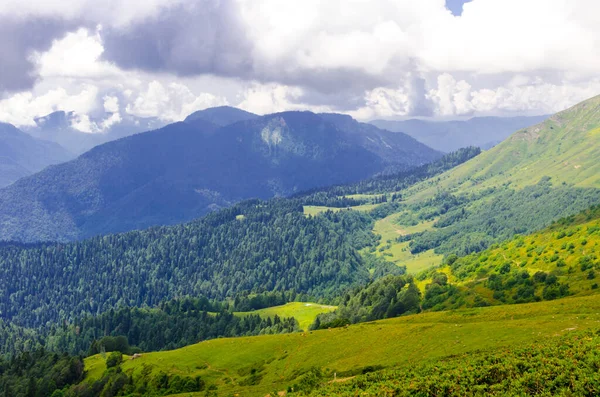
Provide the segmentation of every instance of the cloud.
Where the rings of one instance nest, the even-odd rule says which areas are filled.
[[[108,113],[119,113],[119,98],[115,96],[108,96],[108,95],[103,98],[104,102],[104,111]]]
[[[35,66],[38,76],[42,78],[56,78],[60,77],[97,80],[118,78],[122,73],[116,66],[100,59],[104,51],[104,47],[100,35],[100,28],[95,33],[85,28],[81,28],[76,31],[68,33],[63,37],[52,42],[52,46],[45,52],[34,51],[30,57]]]
[[[122,120],[120,113],[116,112],[115,112],[101,122],[100,126],[100,130],[102,131],[106,131],[110,129],[113,126],[120,123]]]
[[[305,96],[305,91],[302,87],[282,85],[272,83],[268,84],[260,84],[255,82],[239,96],[243,99],[236,106],[242,109],[258,114],[264,114],[287,111],[298,110],[309,110],[317,113],[322,112],[330,112],[334,109],[327,105],[319,105],[309,104],[302,101]]]
[[[302,107],[346,112],[362,118],[429,116],[463,116],[479,114],[544,113],[596,94],[597,72],[600,68],[600,26],[596,20],[600,7],[597,0],[475,0],[465,3],[460,17],[449,11],[444,0],[225,0],[109,0],[102,2],[93,0],[33,1],[7,0],[0,2],[0,35],[11,38],[0,43],[0,93],[3,99],[2,118],[29,123],[36,110],[60,107],[46,96],[61,87],[68,97],[94,86],[98,97],[118,97],[120,107],[137,115],[156,116],[166,120],[178,120],[197,109],[216,104],[236,104],[261,113]],[[91,111],[101,111],[103,103],[95,98]],[[91,120],[118,118],[108,115],[92,115]],[[23,110],[8,104],[25,101]]]
[[[456,80],[451,74],[445,73],[437,77],[437,87],[431,89],[427,96],[435,105],[435,114],[442,116],[461,116],[474,114],[508,114],[512,113],[527,114],[547,114],[557,112],[593,96],[597,95],[600,91],[600,79],[594,79],[577,84],[555,84],[546,82],[541,76],[529,77],[518,74],[502,85],[492,88],[473,89],[471,85],[464,80]]]
[[[102,32],[105,50],[104,57],[126,69],[138,69],[151,72],[168,72],[181,76],[197,75],[205,73],[226,76],[248,76],[252,74],[250,56],[252,45],[245,34],[243,23],[239,20],[236,4],[233,0],[222,0],[217,2],[209,0],[179,3],[165,10],[155,17],[124,27],[106,27]]]
[[[31,88],[39,78],[33,64],[29,58],[32,50],[44,51],[49,48],[54,37],[62,35],[72,26],[59,19],[37,19],[0,18],[0,35],[3,39],[0,43],[0,95],[4,92],[15,92]]]
[[[97,87],[89,85],[84,85],[76,92],[68,92],[63,88],[59,88],[51,90],[39,95],[35,95],[30,91],[16,94],[6,99],[0,101],[0,120],[20,126],[35,126],[34,118],[44,116],[58,110],[71,111],[78,115],[83,116],[92,112],[97,106],[97,101],[98,91]],[[78,122],[82,126],[86,125],[87,121],[82,119]]]
[[[172,83],[164,85],[158,81],[151,81],[144,92],[140,92],[126,108],[127,113],[140,117],[157,117],[163,120],[170,121],[180,121],[190,114],[196,111],[211,107],[219,106],[229,104],[225,98],[206,93],[198,95],[193,94],[187,86],[177,83]]]
[[[457,82],[452,75],[445,73],[437,77],[437,88],[431,89],[427,97],[436,105],[436,114],[443,116],[464,115],[470,114],[474,111],[474,107],[471,102],[472,98],[471,85],[463,80]]]

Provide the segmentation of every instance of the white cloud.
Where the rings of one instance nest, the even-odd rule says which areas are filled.
[[[277,84],[262,84],[254,83],[240,94],[241,101],[236,106],[242,109],[258,114],[264,114],[287,111],[298,110],[310,110],[314,112],[329,112],[333,110],[327,105],[316,106],[307,104],[302,102],[302,98],[304,91],[301,87],[281,85]]]
[[[108,113],[119,113],[119,98],[115,96],[110,96],[108,95],[103,97],[104,103],[104,111]]]
[[[471,85],[463,80],[457,82],[450,74],[445,73],[437,77],[437,87],[429,91],[428,97],[436,106],[436,114],[443,116],[464,115],[472,113],[475,109],[471,103]]]
[[[470,84],[463,80],[458,81],[451,75],[447,73],[438,76],[437,87],[431,89],[428,94],[428,98],[436,105],[436,114],[443,116],[460,116],[474,113],[483,114],[513,113],[532,114],[546,114],[560,111],[577,103],[600,93],[600,79],[596,78],[579,84],[554,84],[546,82],[539,76],[534,77],[516,76],[502,86],[473,90]]]
[[[163,120],[172,121],[180,121],[195,111],[211,107],[229,104],[226,99],[209,93],[202,93],[196,96],[187,86],[175,82],[165,85],[155,80],[149,83],[145,91],[138,93],[137,97],[126,107],[126,112],[133,115],[141,117],[158,117]]]
[[[533,70],[556,70],[571,74],[575,73],[583,75],[596,74],[600,64],[600,25],[591,23],[590,16],[600,14],[600,3],[594,0],[476,0],[466,4],[461,18],[440,18],[436,20],[424,19],[422,27],[423,44],[417,55],[425,69],[441,72],[470,71],[478,73],[529,72]]]
[[[102,121],[100,127],[102,131],[105,131],[109,129],[114,125],[119,124],[122,120],[120,113],[116,112],[114,113],[113,113],[107,118]]]
[[[104,50],[98,30],[93,34],[88,30],[83,28],[68,34],[59,40],[55,40],[49,50],[43,53],[35,52],[31,55],[31,60],[36,64],[39,76],[43,78],[55,78],[59,77],[97,80],[102,79],[114,79],[119,77],[122,73],[117,67],[107,62],[99,60]]]
[[[557,111],[600,92],[597,73],[600,68],[600,26],[597,22],[600,6],[598,0],[475,0],[466,4],[461,17],[454,17],[444,6],[444,0],[231,0],[231,4],[239,13],[238,23],[250,43],[247,75],[214,77],[209,72],[192,83],[193,77],[183,78],[166,63],[164,74],[122,69],[103,59],[102,27],[126,31],[136,24],[156,20],[175,6],[192,7],[208,0],[95,1],[91,0],[5,0],[0,3],[0,18],[58,17],[85,25],[54,41],[49,50],[30,54],[39,78],[38,85],[28,92],[19,93],[0,101],[0,120],[31,126],[35,117],[60,109],[75,111],[91,120],[105,118],[95,128],[103,130],[119,122],[121,108],[134,115],[173,121],[182,119],[194,111],[212,106],[234,104],[257,113],[299,109],[346,112],[362,119],[422,115],[424,100],[437,116],[451,117],[482,114],[543,113]],[[339,104],[328,103],[333,94],[346,95],[352,99]],[[178,51],[176,57],[195,57],[195,52]],[[94,127],[82,118],[80,128],[94,131]],[[415,89],[414,79],[424,80],[425,89]],[[107,115],[92,118],[92,113],[103,108]],[[169,26],[186,32],[185,27]],[[189,37],[192,42],[203,38]]]
[[[58,110],[72,111],[79,115],[87,115],[96,108],[98,91],[97,87],[89,85],[84,85],[78,92],[72,93],[67,92],[64,88],[57,88],[35,96],[32,91],[17,94],[0,101],[0,120],[20,126],[31,126],[35,125],[34,118],[44,116]],[[82,126],[87,122],[82,121]]]

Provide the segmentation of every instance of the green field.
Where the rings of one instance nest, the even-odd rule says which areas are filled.
[[[431,250],[414,255],[409,250],[409,242],[397,242],[396,239],[400,236],[419,232],[431,229],[434,221],[422,222],[413,226],[400,225],[397,221],[399,214],[393,214],[385,218],[376,221],[372,232],[381,236],[381,240],[375,251],[378,255],[383,256],[386,260],[394,263],[400,266],[406,266],[408,273],[415,274],[425,269],[439,265],[442,259],[442,255],[437,255]]]
[[[299,325],[302,330],[307,330],[309,326],[313,323],[318,314],[329,312],[335,310],[336,306],[321,305],[317,303],[303,302],[291,302],[284,305],[278,306],[257,310],[250,312],[235,312],[236,315],[241,316],[252,314],[257,314],[263,317],[273,317],[276,315],[282,318],[287,317],[294,317],[298,321]]]
[[[419,364],[451,355],[506,346],[515,346],[563,335],[573,330],[581,330],[598,326],[600,321],[600,300],[597,295],[536,303],[427,313],[355,325],[349,327],[303,333],[211,340],[173,351],[148,353],[135,360],[126,360],[122,365],[123,371],[132,374],[135,380],[145,364],[155,373],[162,372],[184,376],[200,376],[210,385],[216,385],[219,395],[264,396],[268,392],[284,390],[314,366],[332,373],[360,372],[365,366],[401,367]],[[104,361],[99,355],[86,359],[87,381],[97,379],[104,371]],[[243,386],[248,380],[249,372],[260,378],[259,384]]]
[[[347,210],[349,209],[359,211],[369,211],[378,206],[380,204],[363,204],[363,205],[341,208],[321,206],[304,206],[304,215],[310,215],[315,216],[323,212],[330,210],[336,212],[343,210]]]

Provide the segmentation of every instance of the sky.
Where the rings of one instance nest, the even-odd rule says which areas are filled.
[[[594,0],[429,0],[1,0],[0,11],[0,99],[0,120],[24,127],[35,125],[35,118],[61,109],[75,113],[76,128],[85,132],[103,132],[128,116],[156,117],[166,122],[181,120],[194,111],[225,104],[261,114],[290,110],[305,110],[347,113],[360,120],[421,118],[448,119],[493,115],[504,116],[551,114],[600,93],[600,23],[600,1]]]

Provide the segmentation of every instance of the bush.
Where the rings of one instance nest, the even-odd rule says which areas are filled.
[[[123,360],[122,353],[117,351],[114,351],[107,357],[106,362],[106,367],[109,368],[115,367],[121,364]]]

